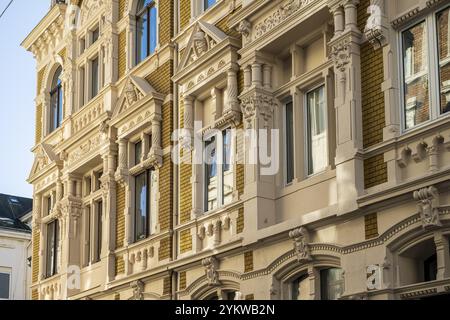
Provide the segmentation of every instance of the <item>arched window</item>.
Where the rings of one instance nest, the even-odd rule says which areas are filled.
[[[151,0],[140,0],[137,8],[136,15],[137,19],[136,24],[137,28],[136,33],[136,65],[142,61],[152,53],[153,53],[156,47],[157,41],[157,14],[156,10],[155,1]]]
[[[50,132],[52,132],[61,126],[62,121],[63,117],[63,97],[62,82],[61,78],[62,70],[61,66],[59,66],[54,75],[52,82],[50,94],[50,104],[51,102],[50,109]]]

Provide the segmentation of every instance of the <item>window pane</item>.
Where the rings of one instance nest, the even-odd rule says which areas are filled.
[[[450,30],[450,20],[449,18],[450,8],[449,8],[437,14],[438,47],[439,65],[439,72],[440,94],[440,109],[441,113],[445,113],[450,111],[450,50],[449,46]]]
[[[152,53],[154,52],[157,44],[157,16],[156,7],[152,6],[154,7],[150,8],[150,12],[149,17],[150,21],[149,26],[150,24],[149,44],[150,49],[149,52]]]
[[[227,130],[223,131],[222,135],[223,135],[223,192],[223,204],[227,204],[232,202],[233,184],[233,174],[231,162],[232,144],[232,139],[231,130]]]
[[[328,163],[327,133],[326,126],[326,108],[324,96],[324,88],[323,86],[307,94],[307,112],[308,144],[308,173],[313,174],[324,170]]]
[[[321,290],[321,300],[336,300],[340,298],[343,292],[344,286],[343,288],[344,282],[342,269],[338,268],[331,268],[329,269],[321,270],[320,274]]]
[[[9,299],[10,285],[10,274],[8,273],[0,273],[0,299]]]
[[[92,69],[91,82],[92,85],[91,90],[91,98],[95,97],[98,93],[99,83],[99,62],[98,57],[93,60],[92,61],[92,66],[91,64]]]
[[[214,136],[208,141],[206,141],[205,146],[205,167],[206,185],[205,196],[206,202],[205,206],[207,211],[217,208],[218,193],[217,182],[217,160],[216,140]]]
[[[135,144],[135,165],[139,164],[141,162],[142,152],[142,141],[140,141]]]
[[[404,81],[404,90],[405,128],[408,129],[429,119],[429,100],[428,77],[428,63],[427,40],[426,23],[422,22],[402,33],[403,55]]]
[[[85,265],[89,265],[91,258],[90,260],[91,254],[91,227],[91,210],[90,206],[87,206],[85,210],[85,242],[85,252],[84,256],[85,260]]]
[[[293,106],[292,102],[288,102],[285,107],[286,135],[286,145],[285,143],[286,149],[286,183],[292,183],[294,176],[294,151],[293,128]]]
[[[148,191],[147,186],[147,173],[143,173],[136,177],[136,191],[135,189],[136,196],[135,207],[136,205],[135,214],[135,221],[136,239],[137,241],[143,239],[147,237],[147,204],[148,206],[147,199],[147,195]]]
[[[48,278],[56,274],[57,260],[57,256],[58,234],[58,224],[56,220],[47,225],[47,245],[46,274]]]
[[[92,31],[92,43],[94,43],[98,40],[99,36],[99,28],[97,27],[96,29]]]
[[[97,213],[96,217],[97,229],[97,242],[96,247],[95,262],[100,261],[101,256],[102,242],[102,217],[103,207],[103,203],[104,202],[100,201],[97,204]]]
[[[204,8],[205,10],[209,8],[215,4],[216,2],[216,0],[204,0]]]
[[[136,62],[139,63],[144,60],[147,56],[148,48],[148,29],[147,12],[146,12],[140,16],[137,21],[137,39],[136,44],[137,42],[136,51],[137,49],[136,56]]]

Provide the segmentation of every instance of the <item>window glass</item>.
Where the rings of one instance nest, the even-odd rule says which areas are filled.
[[[440,114],[446,113],[450,111],[450,49],[449,45],[450,33],[450,20],[449,18],[450,8],[448,8],[438,13],[436,18],[437,22],[438,47],[439,67],[440,100]]]
[[[90,71],[92,72],[91,79],[91,86],[92,84],[91,91],[91,98],[95,97],[98,93],[99,85],[99,60],[97,56],[96,58],[92,60],[91,65],[92,70]]]
[[[206,10],[211,7],[216,3],[216,0],[203,0],[204,2],[204,10]]]
[[[63,96],[61,74],[62,76],[62,68],[59,66],[55,73],[52,83],[50,94],[50,104],[51,102],[50,111],[50,132],[54,131],[55,129],[59,128],[62,122],[63,112]]]
[[[424,281],[432,281],[436,280],[437,274],[437,258],[436,254],[434,254],[428,258],[424,261]]]
[[[57,270],[57,257],[58,233],[59,233],[58,228],[58,222],[55,220],[47,225],[47,249],[46,270],[46,274],[48,278],[56,274]]]
[[[135,143],[135,165],[139,164],[141,162],[142,152],[142,141],[138,141],[140,142]]]
[[[147,174],[146,172],[139,175],[135,177],[135,192],[136,196],[135,203],[135,237],[136,241],[147,238],[148,232],[148,196]]]
[[[0,299],[9,299],[10,297],[10,274],[8,273],[0,273]]]
[[[340,298],[344,290],[343,270],[339,268],[332,268],[326,269],[320,271],[321,295],[321,300],[336,300]]]
[[[155,51],[157,43],[157,12],[154,1],[141,1],[138,7],[137,13],[136,36],[136,63],[139,63]]]
[[[294,152],[293,119],[293,105],[291,101],[285,105],[285,114],[286,130],[285,134],[286,134],[285,140],[286,152],[286,183],[291,183],[294,178]]]
[[[100,261],[101,256],[102,242],[102,221],[103,203],[104,202],[101,201],[97,202],[97,207],[96,222],[97,226],[96,231],[97,229],[97,240],[95,256],[95,262]]]
[[[232,137],[231,130],[228,129],[223,131],[222,135],[223,139],[223,166],[222,164],[223,171],[222,175],[223,183],[223,198],[222,200],[224,205],[232,202],[233,184],[233,174],[231,161],[232,161],[231,154],[232,156]]]
[[[205,202],[206,211],[208,211],[216,209],[218,205],[217,201],[218,197],[217,165],[217,159],[216,140],[214,136],[210,140],[206,141],[205,146],[205,150],[206,156],[205,161],[206,191],[205,189],[206,197],[206,204]]]
[[[409,129],[430,119],[429,98],[429,89],[428,85],[429,81],[428,69],[427,30],[425,22],[422,22],[407,30],[402,33],[403,66],[404,80],[404,100],[405,128]]]
[[[327,131],[326,128],[326,107],[324,99],[324,85],[316,90],[312,91],[307,94],[307,113],[308,147],[308,174],[314,174],[324,170],[328,163]]]
[[[99,29],[98,27],[92,31],[92,43],[94,43],[98,40],[99,36]]]

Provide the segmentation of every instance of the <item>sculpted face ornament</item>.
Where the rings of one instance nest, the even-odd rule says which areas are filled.
[[[194,38],[194,46],[197,58],[199,58],[202,54],[206,52],[208,48],[207,45],[206,36],[205,38],[205,33],[201,31],[199,31],[195,33]]]
[[[439,214],[439,195],[438,190],[433,186],[429,186],[431,187],[421,189],[414,192],[413,196],[417,203],[420,216],[424,228],[433,227],[437,227],[441,226]]]
[[[138,100],[137,94],[133,85],[131,82],[128,82],[127,86],[126,86],[125,91],[126,99],[129,106]]]

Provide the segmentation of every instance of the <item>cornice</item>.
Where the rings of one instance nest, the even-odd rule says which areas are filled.
[[[37,25],[28,35],[23,41],[20,46],[24,47],[27,51],[30,51],[31,47],[55,21],[59,16],[64,14],[66,7],[67,6],[63,4],[59,4],[54,6],[41,20]]]

